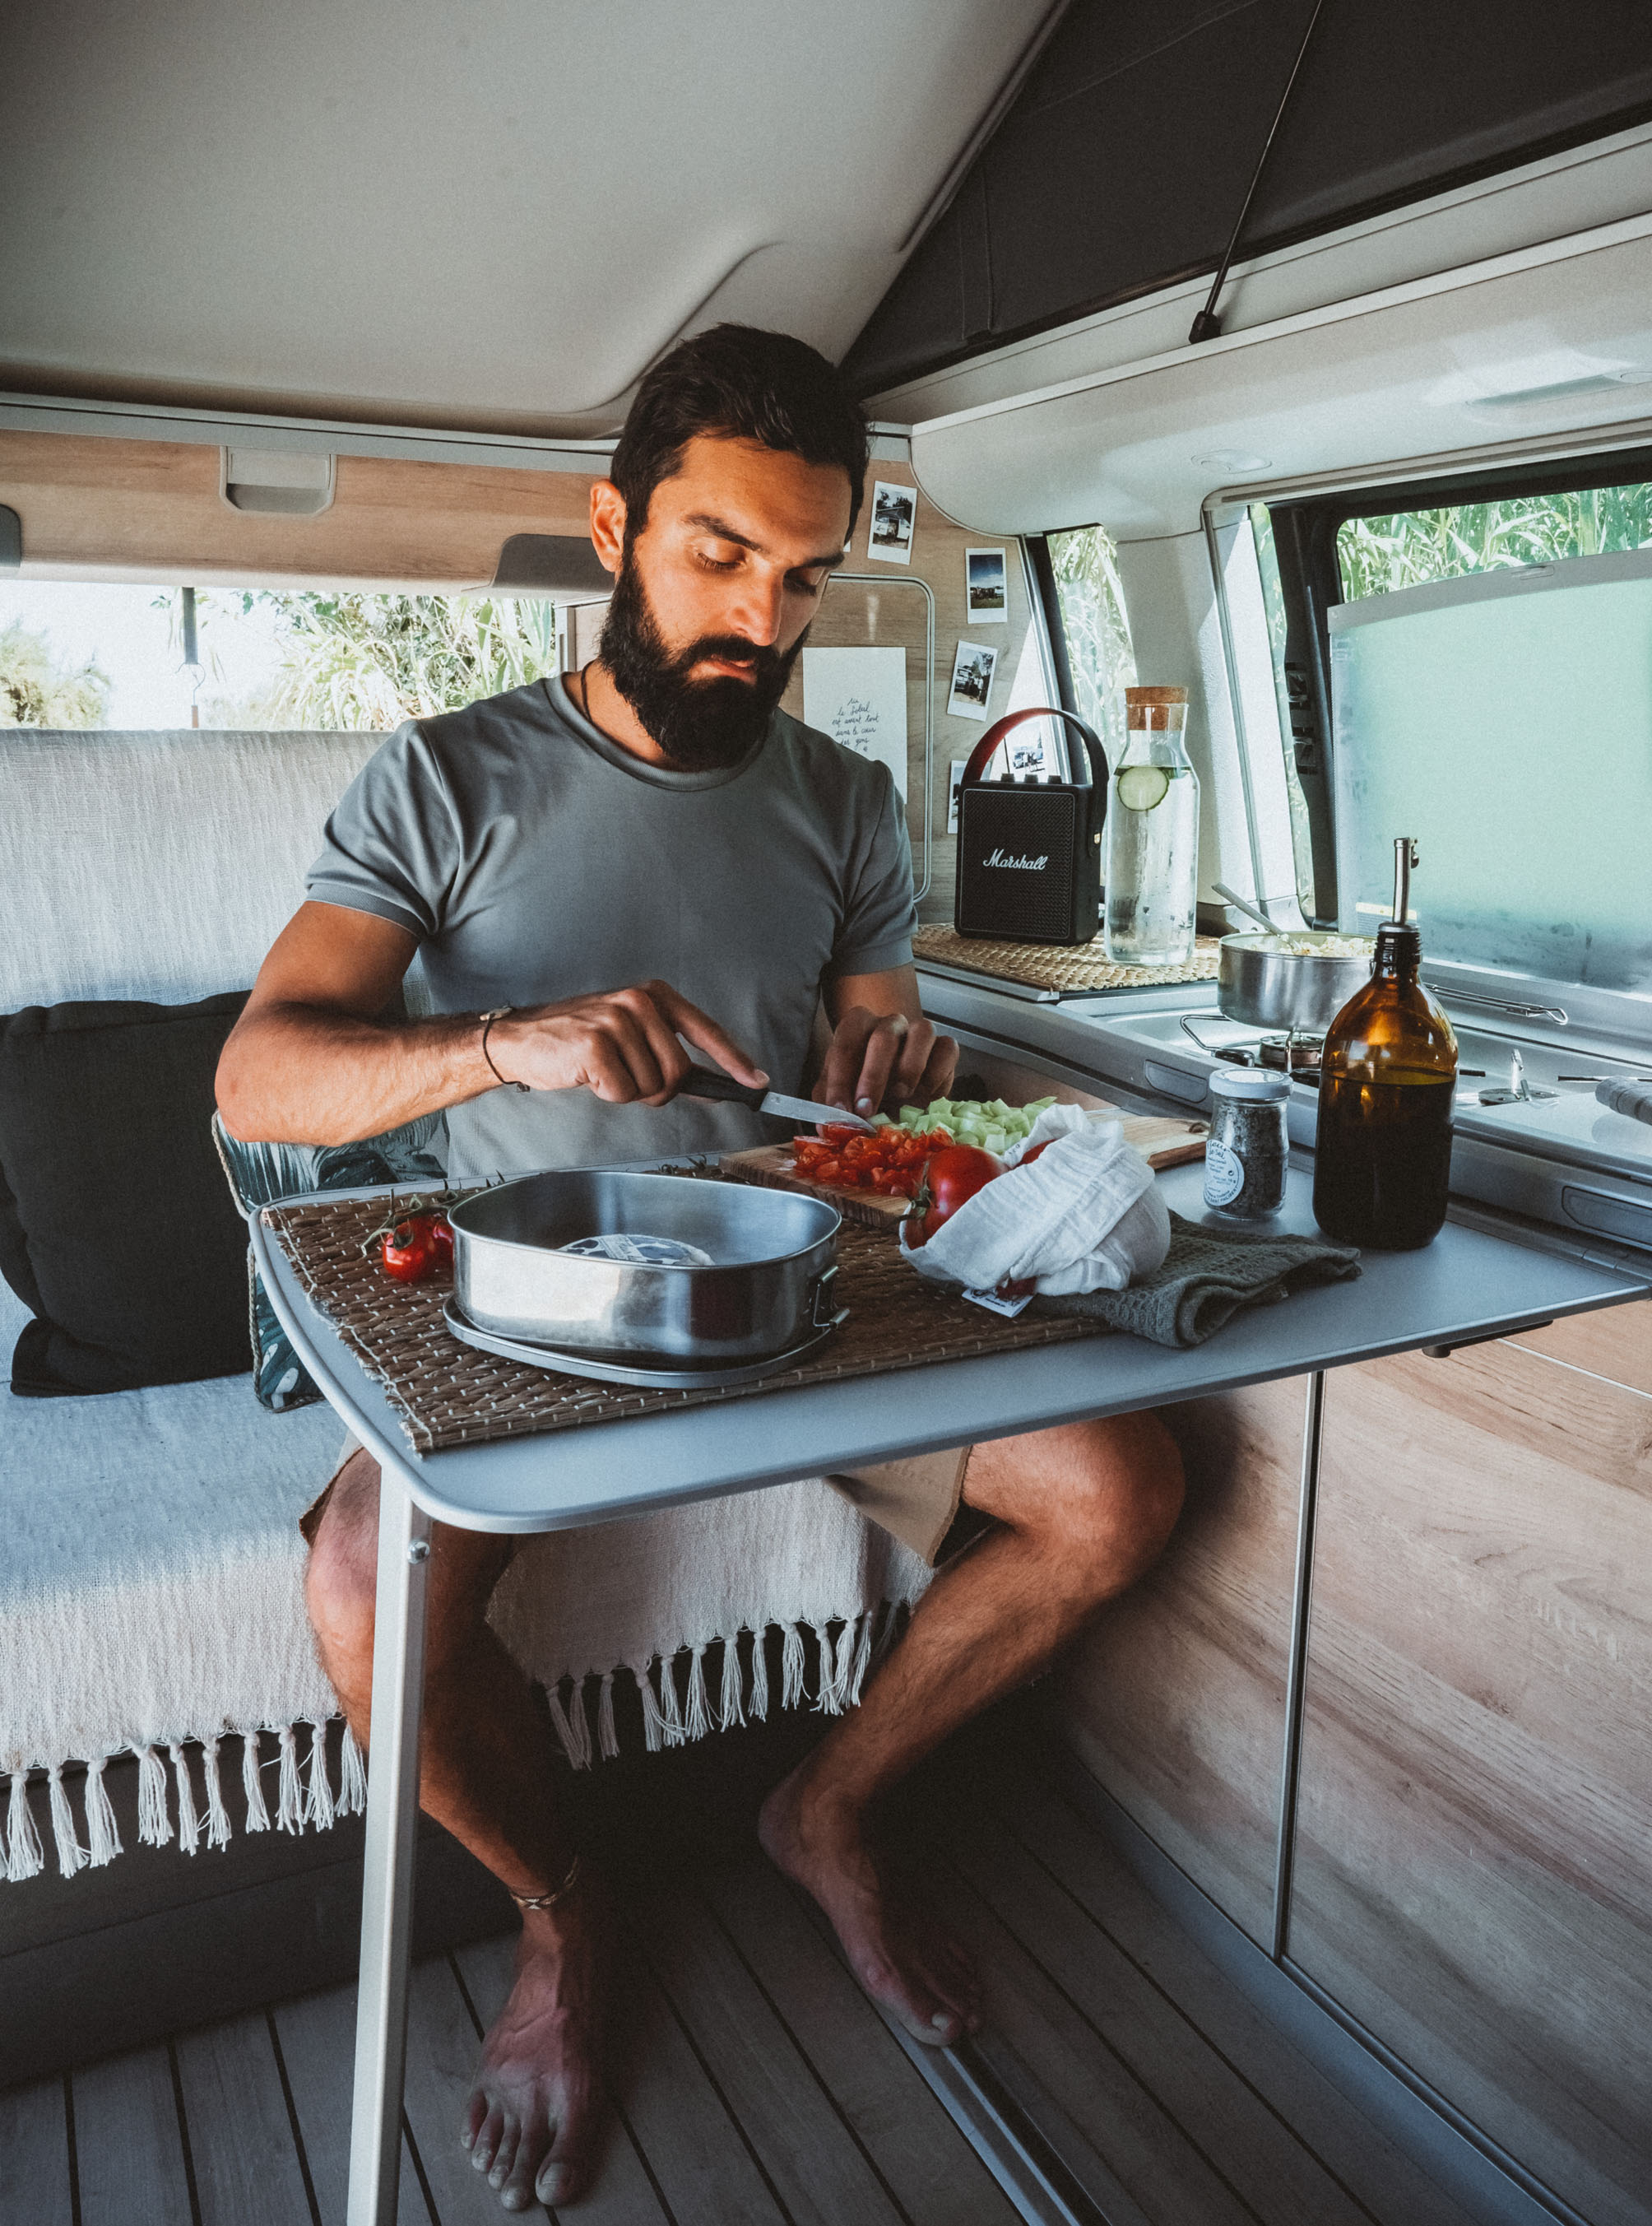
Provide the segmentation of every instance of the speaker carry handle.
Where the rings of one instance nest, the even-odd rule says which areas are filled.
[[[986,766],[1012,728],[1032,719],[1052,718],[1062,721],[1078,735],[1083,747],[1077,773],[1083,774],[1066,785],[1104,791],[1109,771],[1103,747],[1094,729],[1077,715],[1054,706],[1030,707],[1006,715],[990,728],[971,754],[960,782],[961,789],[983,784]]]

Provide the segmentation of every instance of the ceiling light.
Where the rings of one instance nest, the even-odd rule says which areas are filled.
[[[1254,473],[1273,468],[1271,459],[1253,453],[1235,449],[1223,449],[1191,457],[1191,461],[1196,467],[1210,468],[1225,474]]]

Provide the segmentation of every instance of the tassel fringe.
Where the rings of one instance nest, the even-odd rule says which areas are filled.
[[[79,1844],[69,1799],[62,1781],[61,1765],[53,1765],[48,1771],[49,1809],[60,1875],[67,1879],[89,1863],[89,1851]]]
[[[249,1832],[267,1832],[271,1827],[262,1784],[259,1732],[254,1727],[243,1732],[242,1777],[246,1813],[245,1828]]]
[[[696,1741],[708,1735],[713,1727],[704,1666],[705,1644],[702,1641],[692,1649],[684,1729],[685,1739]]]
[[[219,1762],[220,1741],[215,1734],[202,1746],[203,1771],[207,1803],[206,1840],[209,1847],[220,1849],[227,1846],[232,1835],[232,1829],[222,1792]]]
[[[319,1829],[330,1828],[334,1820],[334,1805],[327,1772],[326,1746],[326,1725],[324,1720],[312,1722],[308,1786],[303,1820]]]
[[[293,1725],[283,1725],[279,1731],[279,1771],[276,1830],[297,1835],[302,1833],[304,1809],[296,1752],[296,1736]]]
[[[771,1689],[766,1627],[750,1631],[749,1671],[741,1652],[742,1632],[694,1644],[632,1668],[640,1699],[646,1751],[655,1752],[768,1718]],[[365,1811],[367,1790],[366,1759],[346,1723],[343,1726],[337,1794],[329,1778],[326,1721],[310,1721],[308,1753],[301,1764],[295,1725],[278,1726],[278,1790],[274,1828],[295,1835]],[[815,1709],[835,1716],[860,1703],[866,1684],[903,1631],[909,1612],[903,1602],[885,1603],[817,1632],[819,1660]],[[178,1842],[183,1853],[226,1847],[233,1835],[221,1778],[220,1734],[204,1739],[162,1742],[176,1790]],[[84,1788],[86,1843],[81,1843],[61,1762],[47,1769],[48,1808],[59,1873],[67,1879],[86,1867],[104,1867],[124,1850],[101,1756],[88,1762]],[[550,1720],[570,1765],[583,1771],[620,1756],[613,1670],[597,1679],[594,1738],[585,1679],[570,1678],[546,1692]],[[6,1882],[22,1883],[45,1869],[45,1854],[28,1793],[28,1769],[13,1759],[0,1864]],[[154,1743],[132,1743],[138,1767],[137,1837],[144,1846],[162,1847],[174,1838],[164,1754]],[[791,1709],[808,1703],[808,1657],[803,1625],[794,1619],[781,1625],[780,1706]],[[272,1822],[263,1784],[259,1732],[241,1733],[245,1832],[268,1831]],[[706,1675],[706,1652],[715,1644],[722,1649],[715,1706]],[[187,1748],[200,1744],[206,1808],[198,1805]],[[685,1685],[677,1687],[677,1654],[687,1654]]]
[[[750,1714],[753,1720],[766,1721],[769,1704],[769,1689],[766,1627],[760,1626],[753,1632],[753,1644]]]
[[[168,1844],[172,1836],[168,1805],[164,1765],[152,1745],[136,1749],[139,1765],[138,1827],[140,1843],[156,1848]]]
[[[783,1684],[781,1706],[786,1709],[799,1705],[804,1697],[805,1678],[805,1657],[802,1632],[797,1622],[785,1624],[782,1662]],[[824,1642],[823,1634],[823,1663]]]
[[[9,1882],[20,1883],[40,1873],[44,1866],[42,1849],[28,1796],[26,1770],[18,1766],[12,1771],[8,1811],[6,1875]]]
[[[725,1731],[745,1724],[746,1718],[741,1698],[741,1670],[739,1635],[736,1631],[726,1638],[723,1644],[721,1686],[716,1721],[719,1728]]]
[[[97,1757],[88,1765],[86,1791],[89,1862],[94,1867],[102,1867],[124,1851],[116,1816],[105,1784],[105,1758]]]
[[[196,1852],[200,1835],[200,1821],[194,1806],[193,1785],[187,1759],[179,1743],[169,1744],[168,1751],[173,1765],[177,1793],[179,1816],[179,1839],[182,1852],[192,1856]]]
[[[365,1758],[346,1720],[341,1742],[340,1813],[347,1816],[364,1814],[366,1807],[367,1783]]]

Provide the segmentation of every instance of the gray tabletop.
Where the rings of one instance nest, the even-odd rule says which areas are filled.
[[[429,1514],[465,1528],[511,1534],[555,1530],[1090,1416],[1123,1413],[1416,1347],[1460,1342],[1648,1294],[1644,1280],[1450,1223],[1421,1252],[1364,1255],[1362,1277],[1239,1314],[1204,1346],[1179,1352],[1124,1335],[921,1366],[879,1377],[768,1392],[696,1409],[591,1425],[423,1455],[414,1454],[384,1393],[308,1299],[266,1231],[255,1226],[255,1245],[268,1288],[302,1357],[336,1409],[381,1461],[391,1463]],[[1201,1167],[1187,1165],[1159,1178],[1167,1205],[1190,1219],[1204,1220]],[[1293,1167],[1286,1209],[1276,1226],[1311,1232],[1311,1175]]]

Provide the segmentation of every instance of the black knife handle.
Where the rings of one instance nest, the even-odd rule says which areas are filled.
[[[693,1064],[679,1085],[679,1093],[707,1100],[740,1103],[758,1110],[768,1091],[769,1084],[753,1087],[741,1084],[725,1072]]]

